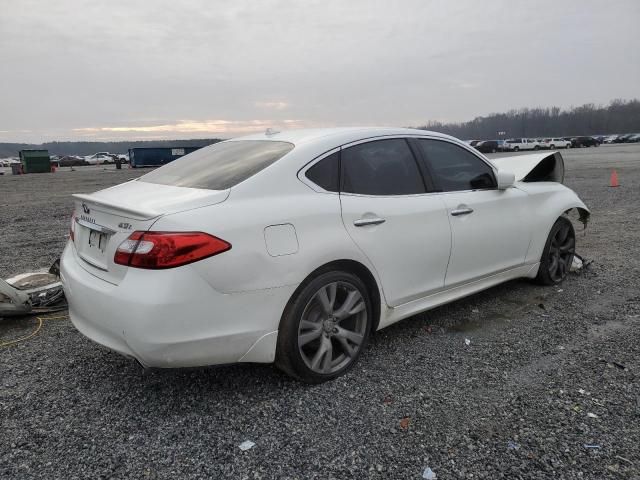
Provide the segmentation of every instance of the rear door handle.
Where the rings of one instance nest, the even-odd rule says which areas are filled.
[[[465,215],[473,213],[473,209],[469,207],[465,207],[463,208],[458,208],[451,211],[451,216],[456,216]]]
[[[386,220],[382,218],[363,218],[356,220],[353,222],[356,227],[371,225],[376,225],[384,223]]]

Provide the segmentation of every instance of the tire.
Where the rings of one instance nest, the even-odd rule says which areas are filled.
[[[573,226],[568,218],[564,217],[560,217],[556,221],[551,229],[541,257],[539,270],[536,278],[536,282],[543,285],[556,285],[562,282],[566,277],[572,264],[575,252],[575,232]]]
[[[496,153],[496,149],[495,148],[491,150],[491,153]]]
[[[366,286],[360,278],[351,273],[343,271],[328,271],[299,286],[284,311],[280,324],[276,350],[276,366],[293,377],[305,383],[316,384],[335,379],[353,368],[368,341],[374,319],[371,298]]]
[[[514,152],[518,152],[519,150],[519,146],[518,148],[517,146],[513,148]]]
[[[552,150],[555,149],[555,145],[550,145],[550,148],[548,149]]]
[[[535,152],[536,151],[539,150],[540,147],[537,145],[535,146],[534,147]]]

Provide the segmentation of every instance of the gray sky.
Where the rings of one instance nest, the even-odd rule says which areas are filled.
[[[144,1],[0,0],[0,141],[28,141],[227,137],[272,128],[356,125],[419,125],[429,120],[458,121],[522,106],[568,106],[586,103],[605,103],[614,98],[640,98],[640,0],[539,0],[430,0],[208,1],[162,0]]]

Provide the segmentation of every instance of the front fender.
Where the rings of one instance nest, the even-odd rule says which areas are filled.
[[[558,218],[574,208],[579,212],[579,219],[585,227],[590,218],[590,211],[576,193],[564,185],[554,182],[517,182],[516,187],[526,192],[529,196],[529,216],[526,221],[530,222],[532,234],[530,245],[525,259],[525,263],[534,263],[540,260],[549,233],[553,225]]]

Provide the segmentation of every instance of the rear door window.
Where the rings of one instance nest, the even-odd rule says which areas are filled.
[[[228,189],[252,176],[280,159],[294,148],[293,144],[286,142],[259,140],[243,140],[222,142],[197,150],[139,178],[139,181],[175,186],[216,190]]]
[[[425,193],[425,186],[422,176],[412,152],[405,139],[387,139],[368,142],[346,148],[341,152],[342,176],[342,192],[366,195],[405,195]]]
[[[419,139],[417,143],[427,162],[435,181],[443,192],[496,188],[496,184],[493,169],[485,162],[477,156],[463,148],[447,141],[424,139]]]

